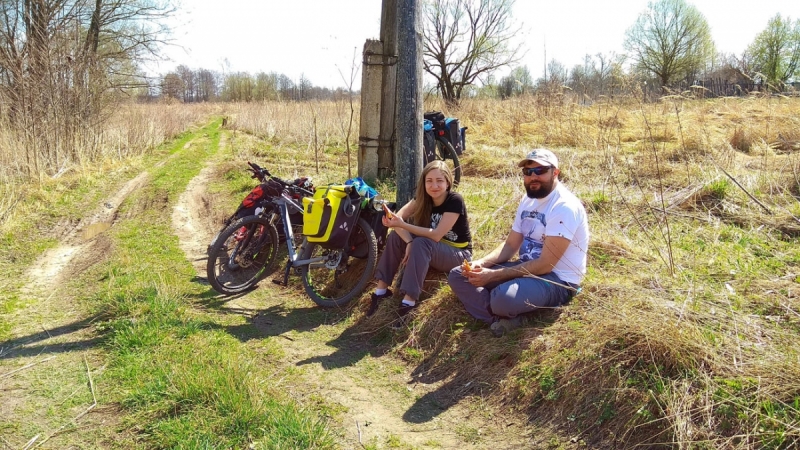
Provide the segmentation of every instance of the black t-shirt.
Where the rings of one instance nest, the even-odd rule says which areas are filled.
[[[471,235],[469,227],[466,207],[464,199],[460,194],[453,192],[449,192],[445,200],[441,205],[433,207],[431,211],[431,228],[436,228],[444,213],[450,212],[460,215],[450,231],[442,238],[442,241],[455,247],[471,250]]]

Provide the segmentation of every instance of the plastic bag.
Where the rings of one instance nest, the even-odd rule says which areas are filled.
[[[351,186],[356,189],[360,196],[365,199],[370,199],[378,195],[377,191],[366,183],[361,177],[357,177],[346,180],[344,184],[347,186]]]

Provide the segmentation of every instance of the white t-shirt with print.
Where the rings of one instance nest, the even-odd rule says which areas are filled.
[[[519,252],[519,260],[526,261],[540,258],[546,236],[559,236],[571,240],[570,244],[562,257],[553,268],[553,272],[563,281],[576,284],[581,282],[586,272],[586,268],[589,234],[587,215],[580,200],[560,183],[548,196],[542,199],[532,199],[526,196],[521,200],[511,229],[522,234],[524,239]]]

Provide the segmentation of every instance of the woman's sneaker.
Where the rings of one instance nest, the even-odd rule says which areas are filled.
[[[370,306],[366,314],[367,318],[368,317],[372,316],[377,310],[379,306],[382,299],[390,297],[393,295],[391,290],[387,289],[387,290],[384,294],[380,295],[373,292],[371,295],[371,301]]]
[[[419,302],[417,302],[413,305],[408,305],[401,303],[397,311],[399,317],[394,321],[390,324],[390,328],[394,330],[398,330],[404,328],[411,312],[419,306]]]

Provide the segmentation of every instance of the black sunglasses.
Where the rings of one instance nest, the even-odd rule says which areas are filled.
[[[536,166],[538,167],[527,168],[523,168],[522,171],[525,176],[532,176],[533,174],[538,175],[542,175],[548,172],[552,167],[553,166]]]

